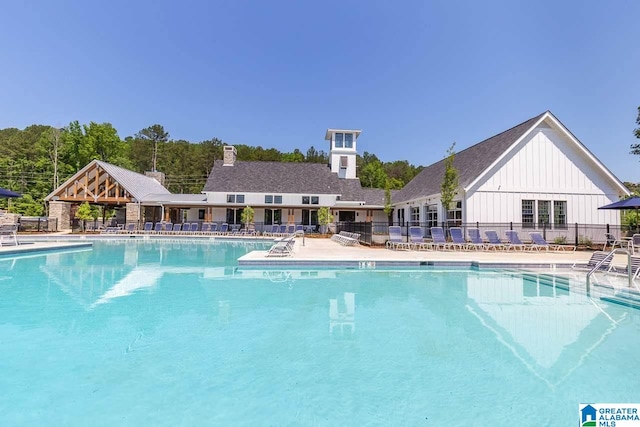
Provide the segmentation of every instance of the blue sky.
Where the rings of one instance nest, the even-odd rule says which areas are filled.
[[[256,145],[287,151],[311,147],[328,150],[323,134],[328,127],[363,129],[358,152],[370,151],[385,161],[405,159],[416,165],[427,165],[442,158],[453,140],[458,151],[549,109],[622,180],[640,182],[640,157],[629,155],[629,144],[640,142],[632,136],[640,100],[640,2],[634,0],[563,2],[544,0],[533,2],[507,1],[267,1],[135,1],[86,2],[60,1],[5,2],[0,20],[0,127],[23,127],[36,123],[64,126],[73,120],[111,122],[123,138],[158,122],[175,138],[196,142],[216,136],[228,143]]]

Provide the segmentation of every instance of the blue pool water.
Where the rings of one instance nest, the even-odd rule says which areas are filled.
[[[245,270],[236,268],[236,258],[261,246],[228,243],[158,242],[96,242],[92,250],[54,253],[16,259],[0,257],[0,426],[169,425],[270,425],[553,426],[576,425],[580,402],[640,402],[640,311],[540,282],[539,278],[511,272],[486,272],[462,269],[382,270]]]

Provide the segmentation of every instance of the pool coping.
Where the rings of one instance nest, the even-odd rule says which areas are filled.
[[[34,254],[49,252],[75,249],[90,248],[93,246],[93,242],[19,242],[19,245],[0,246],[0,257],[36,253]]]

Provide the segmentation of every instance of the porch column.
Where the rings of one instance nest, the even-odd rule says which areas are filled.
[[[138,228],[140,228],[141,222],[141,210],[140,206],[136,203],[126,203],[126,210],[125,217],[126,223],[133,223],[137,224]]]
[[[52,219],[49,223],[49,231],[54,231],[71,230],[71,204],[67,202],[61,201],[49,201],[49,218]]]

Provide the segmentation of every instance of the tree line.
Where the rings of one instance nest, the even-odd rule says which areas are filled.
[[[113,124],[92,122],[85,124],[74,121],[62,128],[43,125],[31,125],[22,130],[15,128],[0,129],[0,187],[23,193],[23,198],[11,200],[11,210],[16,213],[36,216],[45,215],[44,197],[91,161],[97,159],[141,173],[153,170],[164,172],[166,176],[165,186],[173,193],[197,193],[201,192],[215,160],[223,159],[223,147],[228,144],[217,138],[195,142],[171,139],[168,131],[160,124],[155,124],[122,139]],[[400,189],[423,169],[406,161],[383,162],[373,154],[364,152],[357,160],[358,172],[362,185],[366,187]],[[311,146],[303,153],[299,148],[287,153],[273,148],[235,144],[239,161],[263,161],[329,163],[328,153]],[[8,199],[0,199],[0,208],[7,208]]]

